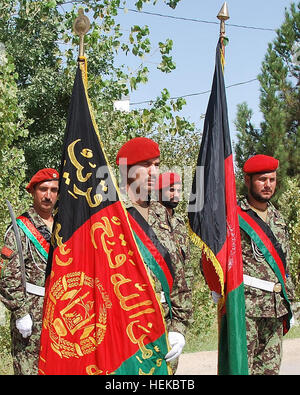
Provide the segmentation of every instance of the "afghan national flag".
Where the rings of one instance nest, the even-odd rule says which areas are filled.
[[[110,374],[169,374],[169,368],[164,358],[168,350],[166,329],[161,307],[156,295],[144,261],[135,240],[126,210],[120,200],[116,183],[108,166],[102,147],[97,127],[93,117],[87,93],[86,72],[86,59],[81,57],[74,84],[70,106],[63,151],[59,184],[59,198],[56,206],[54,227],[47,269],[46,288],[39,365],[39,374],[105,375]]]
[[[230,135],[228,122],[227,107],[223,73],[224,57],[220,40],[216,52],[216,62],[212,88],[205,119],[204,128],[196,170],[193,181],[188,213],[191,238],[202,250],[202,268],[207,283],[210,289],[222,295],[219,304],[219,337],[218,370],[219,374],[248,374],[244,289],[241,246],[237,207],[235,180]]]

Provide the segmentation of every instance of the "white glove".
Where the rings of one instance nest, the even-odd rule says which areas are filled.
[[[213,301],[213,302],[217,304],[219,300],[221,297],[222,296],[218,293],[214,291],[211,292],[211,293]]]
[[[292,328],[295,324],[294,316],[292,316],[290,320],[290,328]]]
[[[171,348],[172,347],[170,351],[166,354],[165,359],[168,362],[176,358],[178,358],[182,351],[185,344],[185,339],[183,335],[177,332],[169,332],[168,337]]]
[[[16,326],[19,331],[23,337],[24,338],[26,338],[31,335],[32,331],[32,327],[33,323],[31,318],[29,314],[27,314],[27,315],[21,318],[16,320]]]

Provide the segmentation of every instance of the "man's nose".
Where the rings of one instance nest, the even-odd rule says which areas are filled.
[[[157,166],[153,164],[150,166],[149,167],[149,174],[156,176],[158,174],[159,170]]]
[[[269,179],[268,178],[265,182],[265,186],[270,187],[271,185],[271,183]]]
[[[178,199],[180,198],[180,192],[176,190],[174,192],[174,197]]]
[[[51,198],[51,190],[47,190],[44,195],[44,197],[50,200]]]

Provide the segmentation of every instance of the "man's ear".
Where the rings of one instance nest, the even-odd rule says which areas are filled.
[[[249,189],[250,185],[251,176],[249,174],[245,174],[244,177],[244,182],[247,188]]]

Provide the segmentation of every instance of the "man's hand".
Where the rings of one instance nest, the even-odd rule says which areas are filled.
[[[31,318],[29,314],[27,314],[27,315],[21,318],[16,320],[16,326],[19,331],[23,337],[24,338],[26,338],[31,335],[32,331],[32,327],[33,323]]]
[[[168,336],[170,345],[172,347],[170,351],[166,354],[165,359],[168,362],[176,358],[178,358],[182,351],[185,344],[185,339],[183,335],[177,332],[169,332]]]
[[[214,291],[211,292],[212,298],[214,303],[217,304],[219,300],[221,297],[222,296],[218,293]]]

